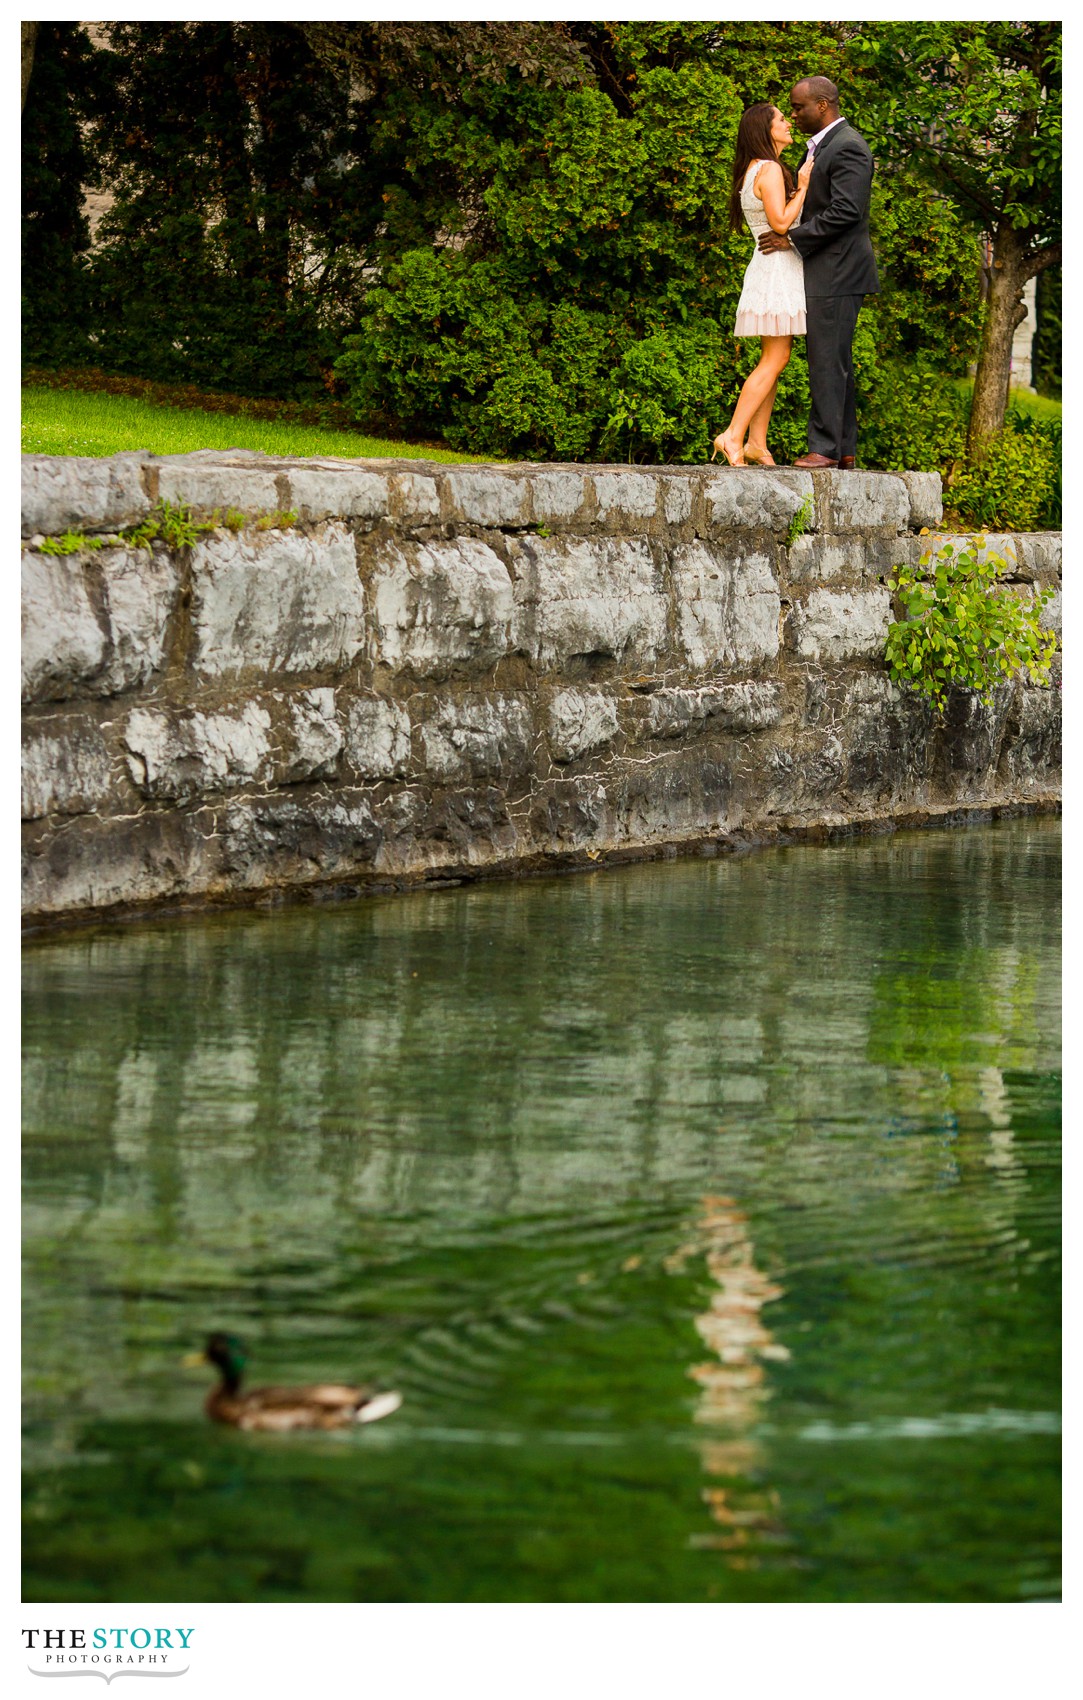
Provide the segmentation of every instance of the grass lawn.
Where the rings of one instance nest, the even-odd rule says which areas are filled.
[[[1054,399],[1043,397],[1026,390],[1011,388],[1009,392],[1009,407],[1039,420],[1060,420],[1062,415],[1062,403]],[[959,379],[956,386],[966,396],[968,403],[973,390],[973,381],[969,379]]]
[[[1009,393],[1009,407],[1038,419],[1055,419],[1059,421],[1062,416],[1062,402],[1013,388]]]
[[[366,436],[344,424],[318,424],[303,417],[308,409],[270,402],[251,402],[239,397],[218,396],[134,379],[111,379],[100,374],[51,374],[29,372],[22,391],[22,451],[57,455],[106,456],[123,451],[144,450],[157,454],[185,453],[198,449],[248,448],[274,455],[420,459],[451,463],[476,463],[486,457],[460,454],[441,447]],[[1013,388],[1009,405],[1037,419],[1060,419],[1062,403]],[[969,396],[973,384],[964,378],[957,386]]]
[[[77,388],[61,388],[30,384],[22,390],[22,451],[28,453],[100,457],[124,451],[143,450],[161,455],[209,449],[246,448],[284,456],[332,456],[348,458],[407,458],[456,463],[475,462],[482,457],[458,454],[446,449],[369,437],[350,430],[188,407],[172,406],[138,396]]]

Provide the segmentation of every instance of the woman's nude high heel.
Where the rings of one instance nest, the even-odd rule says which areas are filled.
[[[775,467],[777,464],[768,451],[763,457],[754,454],[750,456],[746,446],[745,453],[745,464],[759,466],[768,468]]]
[[[713,441],[713,451],[710,462],[714,462],[718,454],[722,453],[730,466],[739,467],[747,464],[743,457],[733,458],[725,444],[724,434],[719,434]]]

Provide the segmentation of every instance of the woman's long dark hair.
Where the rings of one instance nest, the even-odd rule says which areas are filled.
[[[769,102],[755,104],[743,113],[738,127],[730,204],[730,228],[736,233],[744,228],[744,219],[741,206],[741,192],[749,166],[757,159],[772,159],[776,158],[775,147],[770,132],[775,106]],[[781,160],[787,198],[792,197],[796,190],[796,179],[790,167]]]

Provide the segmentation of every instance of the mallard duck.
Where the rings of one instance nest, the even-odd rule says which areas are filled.
[[[221,1331],[210,1335],[204,1353],[186,1361],[213,1364],[221,1372],[221,1381],[206,1398],[205,1411],[212,1420],[246,1430],[331,1429],[375,1420],[396,1410],[403,1400],[398,1392],[379,1392],[372,1388],[335,1384],[316,1384],[294,1387],[264,1387],[241,1391],[241,1381],[247,1357],[239,1339]]]

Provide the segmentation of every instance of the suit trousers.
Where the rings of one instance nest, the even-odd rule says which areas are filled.
[[[811,402],[808,432],[808,451],[837,460],[856,453],[857,427],[852,345],[858,314],[864,299],[864,294],[848,295],[807,296],[806,303],[806,344]]]

